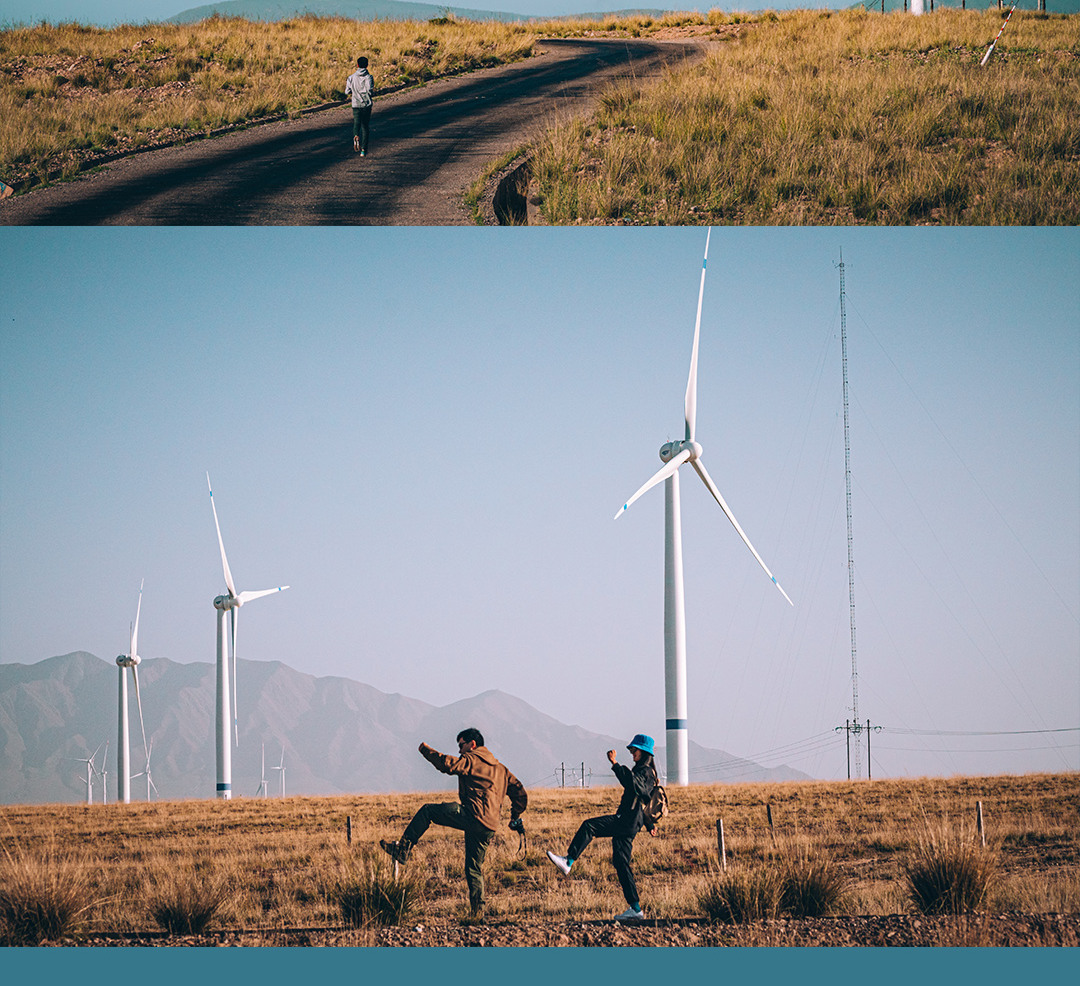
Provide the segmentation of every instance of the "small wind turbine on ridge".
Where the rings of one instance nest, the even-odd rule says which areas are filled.
[[[232,700],[233,736],[238,746],[238,722],[236,702],[236,651],[238,610],[244,604],[260,597],[285,590],[290,586],[282,586],[267,590],[236,592],[224,547],[208,473],[206,474],[226,585],[229,594],[215,597],[213,604],[217,612],[217,673],[216,710],[217,798],[232,799],[231,773],[231,745],[229,737],[228,720],[230,701],[230,681],[228,669],[228,650],[232,655]],[[226,612],[230,613],[230,629],[231,649],[225,638],[224,617]]]
[[[681,516],[678,469],[688,461],[761,567],[789,604],[793,603],[747,537],[708,473],[701,458],[703,449],[696,439],[697,381],[700,327],[709,242],[711,229],[707,235],[701,275],[692,353],[684,404],[685,436],[683,441],[665,443],[658,452],[665,465],[634,493],[614,516],[616,520],[642,495],[661,481],[665,481],[665,605],[664,609],[667,782],[684,786],[688,784],[688,730],[686,692],[685,616],[682,552]]]

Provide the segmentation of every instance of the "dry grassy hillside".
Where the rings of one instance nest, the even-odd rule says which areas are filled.
[[[0,176],[20,192],[120,155],[342,100],[344,79],[358,52],[366,52],[382,94],[440,76],[531,57],[541,36],[694,38],[712,49],[702,64],[674,68],[662,83],[645,89],[632,79],[604,94],[594,119],[563,124],[535,141],[533,198],[549,223],[1074,224],[1080,220],[1080,16],[1016,12],[985,68],[979,62],[1002,22],[998,10],[939,10],[930,16],[883,15],[861,10],[748,14],[722,13],[503,24],[496,22],[363,22],[306,17],[276,24],[217,18],[194,24],[89,29],[70,25],[0,30]]]
[[[390,882],[393,864],[376,847],[380,838],[397,838],[424,795],[163,802],[100,806],[13,806],[0,810],[0,905],[15,886],[64,875],[82,886],[81,935],[99,941],[109,935],[144,936],[161,932],[161,901],[213,897],[208,929],[255,943],[296,943],[296,935],[344,936],[353,943],[400,944],[421,925],[431,944],[451,943],[462,936],[504,934],[511,944],[558,944],[559,935],[660,935],[660,940],[574,941],[589,944],[794,944],[799,933],[783,921],[721,927],[703,922],[702,894],[719,878],[717,819],[723,820],[729,877],[779,872],[794,859],[828,864],[842,879],[846,893],[813,934],[841,935],[840,945],[899,933],[896,944],[999,944],[1019,920],[1027,930],[1016,943],[1076,944],[1080,918],[1080,785],[1075,774],[970,778],[698,786],[672,790],[672,811],[659,838],[638,837],[633,858],[644,905],[654,922],[642,929],[613,929],[602,923],[624,907],[604,840],[593,845],[567,880],[547,861],[544,849],[563,851],[581,819],[614,810],[617,795],[610,789],[542,789],[531,792],[526,847],[504,827],[489,851],[486,866],[488,913],[475,923],[467,915],[460,833],[433,827],[402,871],[416,898],[401,929],[346,931],[336,888],[375,867]],[[906,891],[905,869],[930,843],[958,847],[990,874],[989,893],[960,930],[950,917],[944,929],[918,914]],[[987,845],[983,850],[975,823],[981,801]],[[920,929],[933,940],[910,940]]]

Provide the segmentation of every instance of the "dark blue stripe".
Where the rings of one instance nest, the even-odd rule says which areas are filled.
[[[666,727],[668,730],[677,729],[686,729],[688,720],[684,719],[668,719]]]
[[[216,787],[217,791],[231,791],[231,783],[218,783]]]

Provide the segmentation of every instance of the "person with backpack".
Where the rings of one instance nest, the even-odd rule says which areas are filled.
[[[627,746],[635,763],[632,769],[617,762],[616,751],[608,750],[607,756],[623,789],[621,800],[615,814],[587,819],[580,825],[564,857],[548,851],[547,856],[564,875],[569,875],[574,864],[594,838],[610,837],[612,841],[612,859],[628,908],[613,919],[619,922],[636,922],[644,918],[633,872],[630,864],[634,838],[643,825],[653,837],[658,833],[653,815],[644,811],[659,785],[653,757],[654,743],[652,736],[637,733]]]
[[[347,97],[351,97],[351,103],[353,115],[353,141],[354,151],[359,151],[360,156],[366,156],[373,102],[372,95],[374,88],[374,81],[367,69],[368,59],[361,55],[357,60],[357,70],[347,78],[345,93]]]

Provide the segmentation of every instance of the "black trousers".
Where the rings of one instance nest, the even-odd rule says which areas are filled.
[[[567,853],[568,858],[577,860],[595,837],[610,837],[612,841],[612,860],[626,901],[630,906],[639,903],[639,899],[634,876],[630,865],[635,831],[629,828],[624,820],[612,815],[588,819],[581,824],[571,843]]]
[[[364,107],[353,107],[353,133],[354,137],[360,137],[360,142],[361,150],[366,152],[367,148],[370,129],[370,121],[372,113],[372,106]]]

